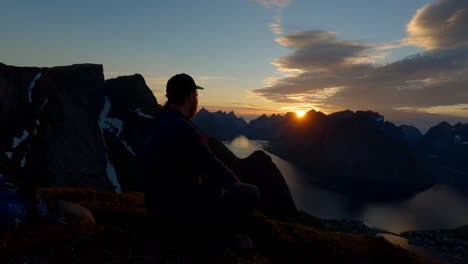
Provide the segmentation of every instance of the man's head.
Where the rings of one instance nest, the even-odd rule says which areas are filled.
[[[178,109],[179,111],[190,119],[192,119],[196,115],[198,104],[198,96],[197,89],[205,89],[201,87],[196,85],[192,77],[185,73],[181,73],[173,76],[168,81],[166,87],[166,96],[168,99],[167,104]]]

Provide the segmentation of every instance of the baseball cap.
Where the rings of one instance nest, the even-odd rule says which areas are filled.
[[[177,74],[170,78],[167,83],[166,88],[166,97],[171,98],[181,97],[184,96],[197,89],[204,89],[203,87],[197,86],[195,82],[191,76],[187,74],[183,73],[179,74]]]

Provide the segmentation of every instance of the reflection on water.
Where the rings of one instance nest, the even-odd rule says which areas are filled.
[[[404,248],[409,249],[419,254],[431,259],[438,260],[444,263],[451,263],[450,258],[449,258],[445,255],[436,251],[428,249],[423,247],[408,243],[407,239],[398,236],[387,234],[379,234],[377,235],[383,237],[387,240]]]
[[[222,142],[238,157],[243,159],[247,157],[255,151],[258,150],[263,150],[264,147],[268,146],[269,142],[268,141],[256,140],[249,140],[247,137],[243,136],[239,136],[237,137],[231,141],[226,142]]]
[[[268,141],[249,140],[244,136],[240,136],[229,142],[223,142],[234,154],[240,158],[245,158],[257,150],[263,150],[272,158],[272,160],[281,172],[287,182],[297,208],[317,216],[328,219],[351,218],[350,214],[346,213],[345,207],[346,201],[341,195],[313,186],[310,183],[306,182],[306,175],[289,162],[275,155],[268,152],[263,149],[263,147],[268,145]]]
[[[266,152],[272,159],[285,178],[297,207],[313,215],[323,218],[348,218],[360,219],[370,226],[382,228],[396,233],[411,230],[443,228],[453,228],[468,224],[468,201],[468,197],[457,194],[452,188],[441,185],[435,186],[430,189],[417,194],[407,201],[396,204],[368,204],[363,206],[361,211],[357,212],[353,211],[344,197],[337,193],[313,186],[306,182],[307,176],[291,163],[270,153]],[[258,141],[250,140],[241,135],[230,142],[225,142],[226,146],[240,158],[245,158],[255,151],[261,149],[269,143],[265,141]]]
[[[362,218],[367,222],[372,223],[378,223],[380,228],[389,229],[395,232],[400,232],[412,230],[438,229],[459,227],[468,224],[468,201],[467,197],[459,194],[450,187],[442,185],[437,185],[427,190],[419,193],[406,202],[394,205],[383,204],[369,205],[363,210]]]

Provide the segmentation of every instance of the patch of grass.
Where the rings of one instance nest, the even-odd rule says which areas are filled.
[[[89,208],[95,216],[97,223],[96,227],[73,222],[67,226],[49,221],[39,221],[25,226],[16,233],[5,236],[0,239],[0,245],[4,245],[4,249],[0,250],[0,263],[167,263],[169,256],[187,261],[175,263],[272,263],[349,263],[364,264],[368,263],[409,264],[438,263],[423,258],[390,243],[380,237],[355,235],[343,233],[321,231],[316,228],[323,227],[319,218],[305,217],[302,223],[286,222],[269,218],[256,212],[248,226],[248,232],[254,241],[255,251],[248,256],[242,256],[212,251],[202,256],[211,258],[207,261],[193,262],[194,258],[200,260],[199,245],[194,243],[185,248],[170,248],[169,243],[154,233],[150,232],[148,218],[144,209],[143,195],[139,193],[130,193],[118,194],[107,192],[99,192],[89,189],[63,188],[49,188],[39,190],[49,205],[60,199],[69,200]],[[308,221],[312,225],[305,225]]]

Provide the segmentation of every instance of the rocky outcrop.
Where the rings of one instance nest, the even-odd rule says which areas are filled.
[[[104,105],[105,85],[102,66],[87,64],[48,68],[16,67],[0,64],[0,77],[1,109],[0,122],[5,125],[0,133],[0,141],[9,157],[12,170],[18,183],[39,186],[48,185],[71,186],[95,186],[99,189],[113,189],[112,183],[106,177],[106,164],[105,159],[106,151],[98,124],[99,115]]]
[[[108,101],[110,106],[109,112],[106,116],[106,128],[104,133],[107,147],[109,151],[109,157],[116,169],[120,184],[125,187],[125,191],[140,190],[140,181],[138,177],[140,174],[137,156],[142,152],[147,136],[151,128],[153,120],[153,116],[158,110],[160,106],[150,89],[146,84],[144,78],[138,74],[130,76],[124,76],[107,80]]]
[[[237,158],[226,146],[214,138],[210,138],[208,144],[211,149],[220,160],[233,170],[241,181],[247,183],[255,185],[260,189],[261,199],[258,210],[270,216],[282,218],[289,216],[295,215],[297,211],[288,186],[279,170],[268,155],[262,151],[256,151],[246,158],[242,159]]]
[[[7,125],[0,132],[0,144],[4,150],[2,154],[7,155],[9,170],[13,181],[20,185],[29,185],[35,187],[46,186],[91,187],[102,190],[114,190],[118,192],[124,189],[134,189],[136,185],[136,155],[144,143],[145,135],[149,129],[152,117],[159,107],[154,96],[146,85],[141,75],[121,77],[105,82],[102,65],[86,64],[47,68],[27,67],[17,67],[0,64],[0,122]]]

